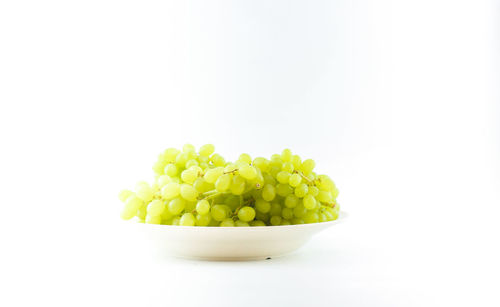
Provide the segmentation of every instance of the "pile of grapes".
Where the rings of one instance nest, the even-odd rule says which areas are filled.
[[[136,217],[141,223],[189,226],[274,226],[332,221],[338,218],[339,206],[336,201],[338,191],[333,181],[326,175],[318,175],[314,172],[315,162],[310,159],[302,161],[298,155],[293,155],[289,149],[284,149],[281,154],[273,154],[270,160],[260,157],[253,159],[247,154],[241,154],[236,162],[226,162],[222,156],[214,152],[214,146],[210,144],[204,145],[196,152],[194,145],[186,144],[181,151],[174,148],[170,148],[161,153],[153,168],[156,175],[154,183],[140,182],[136,185],[135,192],[124,190],[120,192],[119,198],[125,204],[120,216],[126,220]]]

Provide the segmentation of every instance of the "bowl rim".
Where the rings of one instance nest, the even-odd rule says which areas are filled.
[[[134,223],[132,224],[142,225],[137,227],[144,227],[158,229],[174,229],[179,230],[184,229],[206,231],[206,229],[213,229],[220,231],[224,228],[224,231],[239,231],[243,230],[254,229],[254,231],[258,231],[274,229],[293,229],[308,228],[318,226],[328,226],[344,222],[349,215],[344,211],[340,211],[337,219],[332,221],[303,224],[288,225],[266,226],[235,227],[228,227],[206,226],[192,226],[170,225],[155,224],[141,223]],[[215,230],[208,230],[213,231]]]

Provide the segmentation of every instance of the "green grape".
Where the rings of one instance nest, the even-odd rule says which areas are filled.
[[[276,191],[274,186],[269,184],[265,184],[262,190],[262,198],[266,201],[271,201],[275,198],[276,194]]]
[[[304,182],[297,187],[295,189],[295,196],[302,198],[306,195],[307,195],[308,191],[308,187]]]
[[[329,192],[323,191],[319,191],[318,196],[317,194],[317,198],[320,202],[327,203],[332,203],[333,201],[333,197],[331,193]]]
[[[334,191],[333,192],[333,197],[336,199],[337,198],[339,194],[339,190],[335,187]]]
[[[202,146],[201,145],[199,152],[200,155],[205,157],[209,157],[215,150],[215,148],[213,144],[206,144]]]
[[[218,167],[220,166],[221,167],[225,165],[225,161],[223,157],[218,154],[213,154],[210,158],[210,160],[213,164],[214,165]]]
[[[256,178],[257,176],[257,171],[253,166],[247,165],[243,165],[243,166],[239,168],[239,174],[244,178],[248,180],[251,180]]]
[[[291,221],[292,224],[295,225],[300,224],[304,224],[304,221],[302,219],[298,218],[293,218]]]
[[[319,221],[319,217],[317,213],[315,212],[307,212],[303,217],[304,222],[307,223],[317,223]]]
[[[145,223],[152,224],[161,224],[161,216],[155,216],[147,215],[145,221]]]
[[[161,193],[162,198],[167,199],[167,200],[172,199],[178,196],[180,192],[180,186],[178,183],[172,182],[167,184],[162,188]]]
[[[282,209],[281,215],[283,218],[288,220],[293,218],[293,209],[285,207],[285,208]]]
[[[221,227],[235,227],[235,224],[232,218],[226,218],[218,225]]]
[[[188,184],[182,184],[180,188],[180,193],[181,197],[188,201],[194,202],[195,201],[196,201],[199,194],[197,190],[192,186]]]
[[[179,223],[180,226],[194,226],[196,221],[194,215],[191,213],[184,213],[181,217]]]
[[[206,171],[204,177],[205,181],[209,183],[214,184],[221,175],[223,174],[224,170],[222,167],[215,167],[217,168],[210,169]]]
[[[227,164],[224,168],[224,173],[232,173],[238,169],[238,166],[237,165],[233,163],[231,163]]]
[[[163,153],[164,156],[166,161],[170,163],[172,163],[176,161],[176,159],[177,155],[181,152],[178,149],[174,148],[167,148]]]
[[[240,195],[244,193],[246,183],[244,178],[239,175],[234,175],[236,176],[233,176],[230,188],[232,194],[236,195]]]
[[[299,186],[302,180],[302,177],[298,174],[293,174],[289,177],[288,181],[290,186],[295,187]]]
[[[179,154],[176,157],[175,164],[177,167],[184,168],[186,163],[189,159],[189,154],[184,152]]]
[[[134,194],[132,191],[128,190],[122,190],[119,194],[118,196],[120,200],[120,201],[124,202],[128,199],[127,198]]]
[[[285,162],[284,164],[283,162],[282,170],[287,172],[292,173],[294,171],[294,167],[292,163],[290,162]]]
[[[262,226],[266,226],[266,225],[263,221],[259,220],[253,220],[255,221],[251,221],[250,224],[249,222],[250,226],[255,227]]]
[[[241,199],[239,196],[235,195],[227,195],[227,196],[224,201],[224,204],[228,206],[231,210],[231,211],[234,210],[239,207],[241,203]]]
[[[176,217],[172,219],[172,225],[178,226],[180,222],[180,217]]]
[[[311,210],[315,209],[316,207],[316,199],[311,195],[306,195],[303,200],[303,205],[306,209]]]
[[[193,212],[195,210],[196,206],[197,203],[193,201],[186,201],[185,207],[184,211],[187,212]]]
[[[162,161],[156,161],[152,168],[156,175],[162,175],[164,171],[164,169],[165,163]]]
[[[297,155],[293,155],[291,161],[294,167],[294,169],[299,169],[301,167],[302,163],[300,156]]]
[[[271,167],[276,167],[280,169],[278,170],[281,170],[283,162],[280,156],[278,155],[272,155],[270,162]]]
[[[260,220],[266,223],[269,221],[269,215],[265,213],[259,212],[261,211],[256,211],[256,220]]]
[[[318,195],[319,191],[319,189],[315,186],[309,186],[308,190],[308,194],[309,194],[315,197],[316,196]]]
[[[185,144],[183,147],[183,152],[196,152],[196,147],[195,149],[194,145],[190,144]]]
[[[165,206],[161,200],[152,200],[147,207],[147,214],[151,216],[156,216],[161,215],[163,211],[165,208]]]
[[[215,183],[215,189],[220,192],[224,192],[228,190],[230,187],[232,179],[230,174],[224,174],[220,176]]]
[[[315,162],[311,159],[307,159],[302,162],[301,168],[300,168],[303,173],[308,174],[313,170],[315,166]]]
[[[195,225],[198,226],[208,226],[211,221],[211,216],[209,214],[205,215],[196,214],[196,220]]]
[[[286,184],[281,184],[281,183],[276,186],[276,191],[279,196],[285,197],[290,194],[293,193],[293,189],[290,185]]]
[[[289,172],[284,171],[280,171],[277,175],[276,177],[277,181],[283,184],[287,184],[291,175]]]
[[[173,216],[171,212],[167,209],[164,209],[162,213],[161,214],[162,221],[170,220]],[[166,203],[165,206],[165,208],[168,208],[168,203]]]
[[[292,194],[286,196],[284,203],[287,208],[292,208],[296,207],[300,200],[294,195]]]
[[[284,149],[281,154],[281,159],[286,162],[287,162],[291,161],[292,157],[292,153],[290,149]]]
[[[263,172],[267,172],[270,166],[270,161],[266,159],[261,157],[258,157],[254,159],[252,164]]]
[[[252,181],[253,186],[257,189],[261,189],[263,188],[265,183],[264,178],[260,172],[259,170],[257,173],[257,177],[253,180]]]
[[[252,163],[252,159],[251,159],[250,155],[246,154],[247,153],[242,153],[239,157],[239,159],[238,160],[247,163],[245,164],[250,164]]]
[[[280,222],[280,226],[284,226],[291,225],[290,221],[285,219],[282,219],[281,224]]]
[[[122,219],[126,220],[130,220],[131,219],[136,215],[137,211],[138,210],[133,210],[125,206],[122,210],[120,215]]]
[[[199,165],[203,170],[204,168],[204,170],[208,168],[209,166],[207,162],[200,162]]]
[[[188,170],[184,170],[181,174],[181,178],[183,181],[184,182],[189,184],[193,184],[196,179],[197,179],[198,175],[198,171],[196,170],[190,169],[186,169]]]
[[[145,202],[147,203],[151,201],[153,197],[153,191],[149,184],[140,182],[136,187],[136,196],[141,199]]]
[[[179,215],[184,209],[186,204],[185,200],[181,198],[176,198],[172,200],[171,200],[168,205],[168,209],[172,215]]]
[[[327,217],[324,213],[320,213],[318,214],[319,218],[319,222],[322,223],[320,222],[324,222],[328,221]]]
[[[125,208],[130,211],[133,211],[135,216],[135,213],[140,207],[144,205],[144,201],[135,195],[130,195],[125,202]]]
[[[203,193],[213,189],[213,185],[206,182],[204,178],[200,177],[198,178],[197,178],[193,184],[193,186],[199,193]]]
[[[196,205],[196,210],[198,214],[202,215],[206,215],[209,213],[210,209],[210,205],[208,201],[206,200],[200,200]]]
[[[139,218],[138,218],[137,222],[140,223],[145,223],[145,219]]]
[[[317,185],[320,190],[325,191],[332,191],[335,189],[335,185],[333,181],[326,175],[318,175],[317,178],[318,183]]]
[[[178,172],[178,169],[176,165],[174,164],[167,164],[164,169],[164,173],[169,176],[172,177],[176,176]]]
[[[246,222],[240,220],[236,220],[235,222],[235,226],[238,227],[249,227],[250,225]]]
[[[279,226],[281,224],[281,220],[282,220],[281,216],[279,216],[275,215],[277,216],[272,216],[270,219],[270,224],[273,226]]]
[[[280,204],[278,203],[272,203],[271,206],[269,213],[272,216],[277,216],[281,215],[282,208]]]
[[[271,204],[268,202],[262,199],[257,199],[255,203],[255,209],[263,213],[267,213],[269,212],[271,208]]]
[[[199,166],[199,165],[198,161],[194,159],[191,159],[187,161],[185,165],[186,168],[188,169],[194,166]]]
[[[294,208],[293,209],[293,213],[295,217],[300,218],[304,217],[308,211],[303,205],[301,205]]]
[[[224,220],[228,215],[226,208],[222,205],[214,205],[211,209],[211,216],[214,220],[219,221],[219,222]]]
[[[142,206],[137,210],[136,215],[139,219],[145,220],[147,213],[147,208],[146,206]]]
[[[254,209],[253,208],[248,206],[244,206],[239,210],[237,215],[240,220],[246,222],[248,222],[254,219],[256,214]]]
[[[159,188],[162,188],[167,184],[171,182],[172,182],[172,180],[169,176],[165,175],[163,175],[158,177],[157,182]]]
[[[269,184],[273,186],[277,185],[276,184],[276,181],[272,175],[267,173],[263,173],[262,176],[263,174],[264,182],[265,184]]]

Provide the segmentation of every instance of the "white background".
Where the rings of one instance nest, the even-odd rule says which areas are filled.
[[[0,306],[480,306],[499,306],[499,274],[500,136],[498,94],[498,20],[500,9],[499,1],[283,1],[279,0],[255,1],[6,1],[0,2],[0,173],[1,199]],[[302,156],[316,159],[318,171],[330,174],[339,187],[341,207],[350,214],[349,221],[319,234],[297,254],[261,262],[212,263],[172,259],[156,260],[126,232],[127,226],[119,218],[118,190],[152,177],[151,166],[160,150],[188,142],[199,146],[210,141],[227,159],[233,159],[241,152],[268,156],[288,147]]]

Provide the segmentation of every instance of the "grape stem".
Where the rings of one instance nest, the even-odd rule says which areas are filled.
[[[298,174],[311,185],[314,185],[314,182],[312,181],[301,172],[296,170],[293,172]]]
[[[238,169],[234,169],[234,170],[226,172],[223,172],[223,174],[230,174],[234,173],[238,171]]]
[[[251,204],[254,201],[253,198],[251,198],[249,199],[243,203],[238,207],[235,210],[231,217],[233,218],[237,215],[239,211],[243,206]]]

